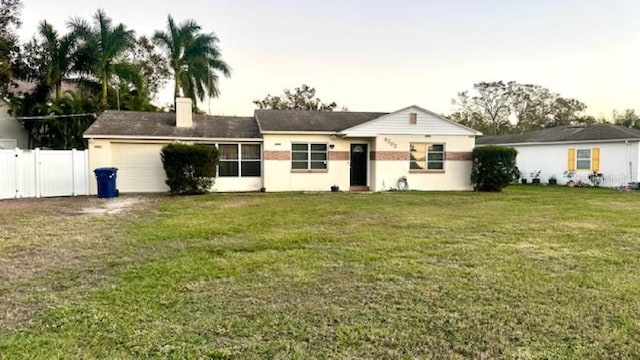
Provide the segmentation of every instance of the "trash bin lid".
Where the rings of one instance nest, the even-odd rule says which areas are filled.
[[[113,174],[117,173],[118,169],[119,168],[113,167],[103,167],[94,169],[94,174],[102,173],[113,173]]]
[[[99,178],[111,178],[116,176],[118,168],[112,167],[101,167],[103,168],[98,168],[94,169],[95,176]]]

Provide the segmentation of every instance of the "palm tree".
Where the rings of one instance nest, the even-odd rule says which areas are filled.
[[[174,89],[174,99],[180,96],[186,96],[192,99],[196,105],[196,97],[202,101],[206,95],[216,98],[219,94],[217,84],[219,71],[226,77],[230,77],[230,67],[222,60],[220,50],[217,44],[219,40],[214,33],[205,34],[200,33],[201,27],[191,19],[177,25],[169,14],[167,32],[156,31],[154,35],[154,41],[164,48],[170,66],[173,71]]]
[[[44,60],[42,70],[43,77],[40,81],[41,85],[50,89],[55,87],[55,100],[60,100],[61,94],[62,81],[66,79],[74,66],[74,49],[76,40],[72,33],[60,37],[57,31],[48,22],[44,21],[40,23],[38,31],[43,40],[42,45],[44,52]]]
[[[82,88],[79,88],[75,91],[66,91],[64,95],[59,99],[53,101],[48,109],[48,114],[61,115],[73,115],[69,117],[47,119],[46,123],[49,146],[55,149],[82,149],[86,148],[86,144],[83,138],[83,134],[95,119],[95,114],[101,110],[101,106],[91,93],[86,91]]]
[[[70,21],[68,25],[73,29],[73,33],[82,41],[79,50],[79,64],[84,65],[84,71],[89,73],[96,77],[102,86],[101,101],[103,105],[107,105],[107,96],[109,85],[116,76],[121,80],[135,84],[140,82],[139,75],[132,65],[124,61],[124,54],[126,50],[133,46],[135,39],[133,30],[127,30],[123,24],[113,26],[112,20],[99,8],[94,16],[94,26],[90,25],[86,20],[77,18]]]

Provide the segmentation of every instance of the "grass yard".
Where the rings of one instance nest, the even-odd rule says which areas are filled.
[[[529,186],[512,186],[502,193],[438,193],[400,192],[365,194],[336,193],[220,194],[192,197],[148,197],[122,213],[104,214],[76,213],[90,198],[0,203],[0,270],[0,359],[94,358],[239,358],[243,359],[374,358],[378,359],[419,358],[618,359],[640,357],[640,194],[600,189]]]

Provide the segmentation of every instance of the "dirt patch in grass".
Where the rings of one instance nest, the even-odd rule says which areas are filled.
[[[0,200],[0,216],[11,216],[16,217],[28,214],[43,213],[51,215],[56,214],[60,215],[89,214],[99,215],[102,214],[115,214],[127,209],[133,208],[136,204],[154,202],[166,196],[160,195],[124,195],[119,197],[107,199],[101,199],[94,196],[61,197],[55,198],[39,198],[18,199]],[[97,211],[99,208],[106,211]]]
[[[141,210],[146,208],[156,201],[158,197],[123,196],[112,199],[100,199],[93,197],[75,197],[0,201],[0,217],[6,220],[0,229],[0,313],[0,330],[13,329],[26,325],[34,312],[48,305],[31,303],[28,298],[38,293],[55,294],[58,286],[55,281],[48,277],[61,270],[74,269],[74,273],[86,278],[77,280],[73,286],[89,287],[98,282],[100,278],[104,261],[116,257],[118,245],[127,239],[123,228],[132,220],[141,216]]]
[[[118,197],[120,198],[108,199],[96,199],[88,204],[90,206],[82,208],[80,211],[76,212],[81,215],[112,215],[120,213],[138,205],[145,200],[141,197]]]

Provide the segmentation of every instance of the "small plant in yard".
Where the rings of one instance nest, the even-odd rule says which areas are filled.
[[[525,175],[524,171],[519,171],[519,175],[521,184],[527,184],[528,180],[525,176]]]
[[[571,170],[566,170],[565,172],[564,170],[563,176],[568,179],[566,186],[573,187],[575,184],[573,178],[575,175],[575,171]]]
[[[557,185],[557,179],[555,175],[551,175],[548,180],[548,184],[551,185]]]
[[[531,172],[530,175],[533,184],[539,184],[540,182],[540,178],[541,170],[538,170]]]
[[[601,185],[603,179],[603,175],[604,174],[593,171],[591,174],[589,174],[588,178],[592,185],[597,187]]]
[[[522,176],[521,172],[517,166],[514,167],[513,176],[513,181],[514,183],[518,183],[520,178],[522,177]]]
[[[218,153],[216,148],[212,146],[201,145],[169,144],[162,148],[161,157],[167,177],[166,183],[170,188],[171,193],[178,194],[201,194],[207,192],[212,185],[215,177],[216,165],[218,157]]]

